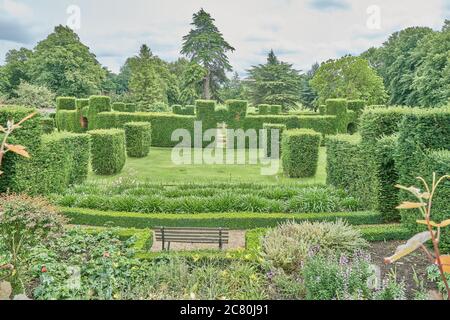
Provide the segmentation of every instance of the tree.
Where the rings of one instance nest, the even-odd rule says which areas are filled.
[[[370,67],[368,61],[360,57],[346,56],[337,60],[330,60],[322,64],[311,81],[312,88],[317,92],[319,97],[318,104],[324,104],[327,99],[334,98],[362,99],[368,104],[376,105],[385,103],[387,98],[387,94],[381,77],[377,75],[376,71]]]
[[[37,108],[55,108],[55,94],[45,87],[33,85],[23,81],[21,83],[15,91],[15,98],[10,99],[10,103],[18,105],[22,105]]]
[[[302,75],[302,81],[300,91],[300,100],[304,107],[305,107],[309,109],[316,109],[317,106],[315,106],[316,101],[318,97],[316,92],[312,89],[310,82],[319,68],[320,67],[318,63],[315,63],[312,67],[306,74]]]
[[[395,33],[391,35],[388,41],[384,44],[379,53],[377,70],[384,80],[385,86],[390,96],[389,104],[408,105],[419,105],[419,100],[418,92],[414,89],[413,84],[417,68],[420,63],[414,54],[416,48],[425,37],[433,33],[433,29],[422,27],[411,27]]]
[[[14,49],[9,51],[6,55],[5,60],[5,64],[0,70],[0,89],[5,96],[9,98],[15,97],[15,91],[22,81],[30,81],[29,66],[28,62],[32,55],[32,51],[24,48],[17,50]]]
[[[219,101],[222,102],[229,100],[235,99],[242,100],[246,100],[246,94],[244,85],[240,78],[238,73],[236,72],[235,72],[232,78],[227,80],[220,90],[219,93]]]
[[[424,106],[438,106],[446,104],[450,98],[450,21],[447,20],[441,32],[433,32],[422,39],[412,54],[413,59],[417,61],[417,66],[413,82],[411,88],[414,90],[417,104]]]
[[[195,27],[187,35],[183,37],[183,45],[181,53],[191,59],[191,61],[201,65],[207,72],[203,80],[203,99],[211,99],[216,93],[220,84],[226,80],[225,71],[231,71],[232,69],[227,56],[227,52],[236,50],[231,45],[226,42],[223,36],[214,24],[214,20],[209,13],[202,9],[193,15],[193,22],[191,25]]]
[[[142,45],[138,56],[129,59],[128,63],[131,71],[131,75],[129,85],[130,92],[136,102],[142,107],[147,107],[157,102],[167,102],[166,90],[164,82],[157,73],[154,57],[150,49],[147,45]]]
[[[200,94],[204,77],[207,75],[207,71],[201,66],[195,63],[189,63],[185,68],[181,78],[180,97],[180,104],[187,105],[191,104],[195,104],[195,100],[197,100],[202,97]]]
[[[45,86],[54,92],[59,96],[69,96],[86,97],[100,92],[102,82],[107,74],[97,60],[95,55],[89,51],[88,47],[82,44],[77,34],[73,32],[70,28],[62,26],[57,26],[52,34],[51,34],[44,40],[38,43],[33,54],[29,60],[30,73],[33,84]]]
[[[282,105],[286,109],[297,106],[300,101],[300,95],[301,77],[299,71],[294,69],[292,64],[279,61],[272,49],[268,56],[266,64],[262,64],[255,66],[248,70],[249,76],[246,82],[249,89],[249,95],[252,103],[256,105],[263,104],[275,104]]]

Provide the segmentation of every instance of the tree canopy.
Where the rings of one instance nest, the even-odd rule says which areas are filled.
[[[273,50],[271,50],[268,55],[266,64],[262,64],[252,67],[248,72],[249,76],[246,82],[249,89],[248,93],[252,103],[256,105],[263,104],[270,104],[281,105],[286,109],[287,109],[297,106],[300,102],[299,90],[301,83],[300,71],[294,69],[292,64],[280,61],[276,56]]]
[[[322,64],[315,74],[310,83],[312,87],[318,94],[318,104],[324,104],[327,99],[334,98],[363,99],[368,104],[376,105],[385,103],[387,98],[386,91],[384,87],[383,80],[369,64],[368,61],[360,57],[347,56],[337,60],[330,60]]]
[[[236,51],[224,38],[222,34],[214,24],[215,20],[208,13],[202,9],[193,15],[193,20],[192,24],[193,28],[187,35],[183,37],[183,44],[181,53],[191,59],[191,61],[200,65],[207,71],[203,81],[203,98],[210,99],[217,96],[217,92],[220,86],[226,79],[226,71],[233,71],[226,53]]]

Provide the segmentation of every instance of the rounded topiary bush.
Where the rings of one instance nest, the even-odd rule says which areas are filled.
[[[74,97],[58,97],[56,100],[56,106],[58,111],[61,110],[76,110],[76,98]]]
[[[318,165],[320,147],[322,138],[321,134],[309,129],[296,129],[283,132],[282,145],[282,163],[285,174],[292,178],[299,178],[312,177],[316,174]]]
[[[149,153],[151,145],[151,123],[145,122],[131,122],[124,125],[125,132],[126,136],[126,145],[127,153],[129,157],[140,158],[146,157]]]
[[[110,129],[108,130],[94,130],[89,132],[92,144],[91,158],[92,168],[95,173],[101,175],[112,175],[121,172],[126,162],[125,141],[125,134],[124,130],[114,129]]]

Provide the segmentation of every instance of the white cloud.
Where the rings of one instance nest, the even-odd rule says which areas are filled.
[[[235,69],[242,74],[252,65],[264,62],[266,53],[273,48],[283,60],[293,63],[296,68],[306,70],[316,61],[320,62],[332,58],[336,58],[346,53],[359,53],[373,46],[381,45],[391,33],[410,26],[422,25],[440,29],[445,15],[444,7],[448,0],[346,0],[347,5],[331,10],[330,5],[337,5],[335,0],[204,0],[70,0],[42,0],[38,1],[26,0],[4,0],[32,8],[35,19],[35,23],[43,37],[50,32],[56,24],[65,24],[67,19],[66,7],[73,4],[79,5],[81,9],[81,24],[80,37],[97,55],[100,61],[116,72],[127,57],[136,54],[141,44],[146,43],[151,47],[154,53],[165,59],[174,60],[179,56],[183,37],[190,29],[191,15],[202,7],[216,19],[216,23],[227,41],[236,48],[236,52],[230,55],[230,60]],[[371,5],[378,5],[381,9],[381,30],[369,30],[366,25],[368,16],[366,10]],[[0,59],[4,56],[7,45],[2,45],[0,49]],[[16,8],[16,12],[27,10]]]
[[[32,17],[33,13],[32,9],[27,5],[16,0],[3,0],[3,1],[0,7],[2,9],[9,15],[12,17],[21,19],[25,18],[27,19],[31,17]]]

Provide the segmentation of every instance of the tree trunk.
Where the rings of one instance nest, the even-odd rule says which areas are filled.
[[[203,81],[203,97],[205,100],[209,100],[211,99],[210,86],[210,72],[208,69],[208,72]]]

